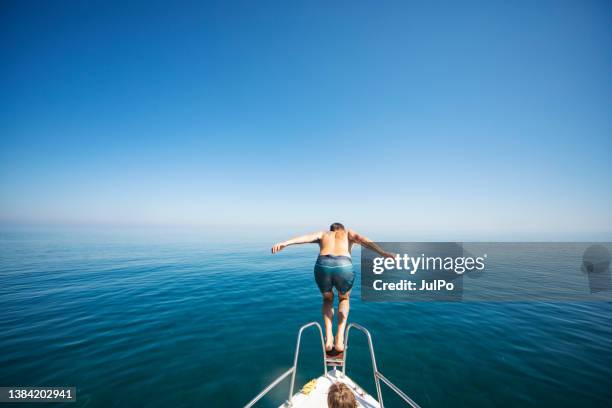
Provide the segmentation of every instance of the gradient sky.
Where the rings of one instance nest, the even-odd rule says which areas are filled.
[[[4,224],[53,225],[181,225],[261,228],[322,226],[337,219],[359,229],[474,234],[515,234],[544,233],[554,236],[612,234],[612,3],[605,1],[553,1],[409,2],[185,2],[5,1],[0,6],[0,222]]]

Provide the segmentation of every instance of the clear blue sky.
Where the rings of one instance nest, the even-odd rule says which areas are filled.
[[[412,231],[484,235],[542,233],[562,237],[576,233],[595,234],[612,233],[612,3],[605,1],[553,1],[409,2],[186,2],[4,1],[0,6],[0,222],[6,224],[182,225],[250,227],[318,227],[337,220],[365,230]]]

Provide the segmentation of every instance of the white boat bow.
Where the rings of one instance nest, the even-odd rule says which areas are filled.
[[[351,323],[346,327],[344,350],[340,358],[329,357],[325,352],[322,328],[317,322],[311,322],[299,328],[293,366],[270,384],[248,403],[245,408],[253,407],[258,401],[287,377],[291,376],[290,388],[287,401],[278,408],[327,408],[327,395],[329,387],[334,383],[339,382],[346,384],[352,391],[360,408],[384,408],[380,382],[384,383],[408,405],[414,408],[421,408],[415,402],[378,371],[371,335],[367,329],[355,323]],[[316,327],[319,331],[323,355],[323,373],[308,389],[294,393],[295,379],[300,348],[302,332],[309,327]],[[346,358],[348,351],[349,334],[352,327],[366,334],[372,363],[374,380],[376,388],[377,398],[373,397],[351,379],[346,373]],[[333,370],[328,370],[328,366],[332,366]],[[336,368],[341,366],[342,370]]]

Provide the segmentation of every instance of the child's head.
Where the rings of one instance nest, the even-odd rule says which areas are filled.
[[[327,402],[329,408],[357,408],[357,403],[355,397],[353,393],[348,386],[342,383],[335,383],[330,386],[328,391],[328,395]]]

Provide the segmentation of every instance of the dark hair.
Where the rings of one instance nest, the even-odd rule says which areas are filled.
[[[345,230],[344,224],[338,223],[337,222],[330,225],[330,231]]]
[[[348,386],[343,383],[338,382],[331,385],[328,391],[328,396],[327,400],[329,408],[357,408],[357,403],[355,397],[353,393]]]

